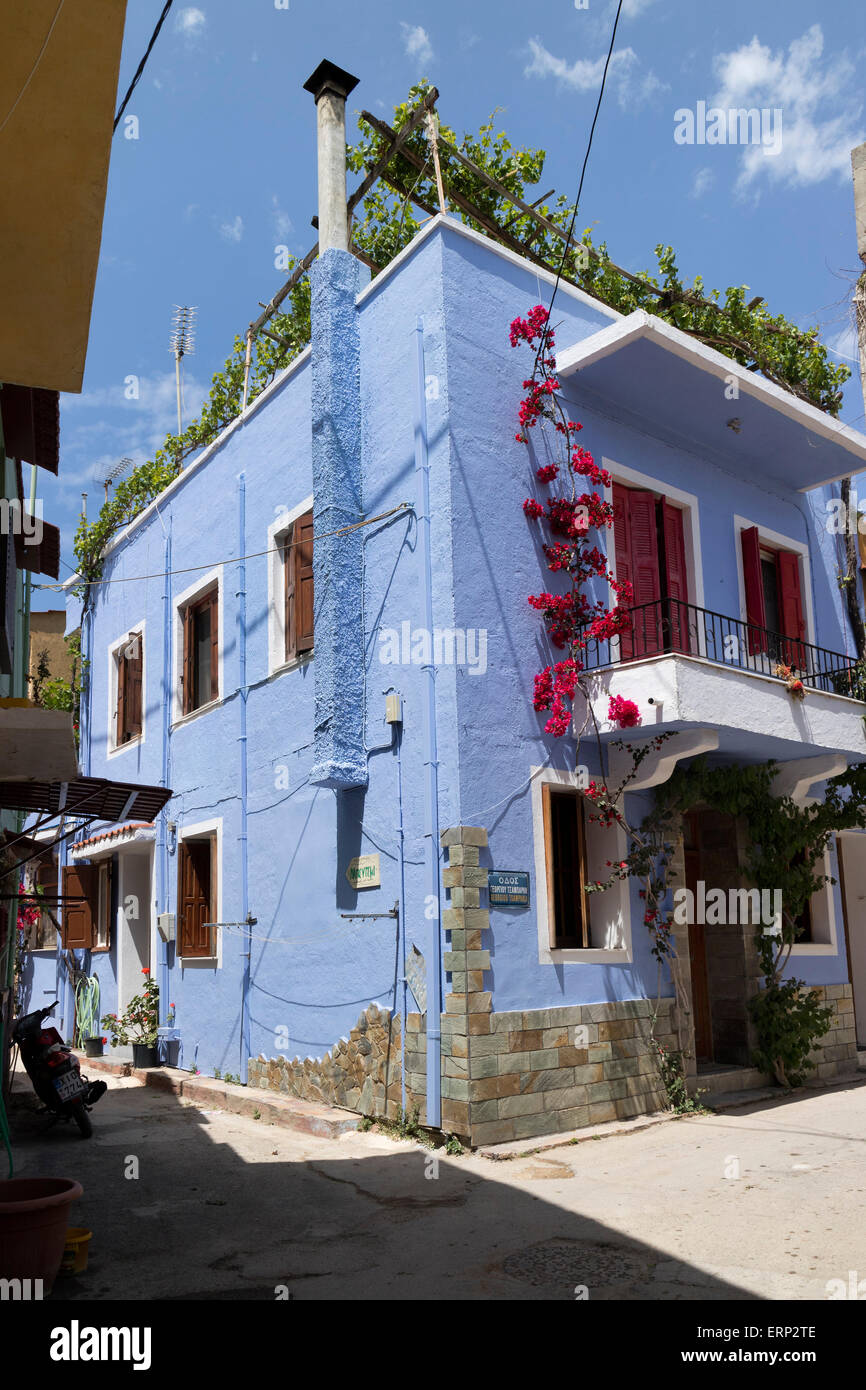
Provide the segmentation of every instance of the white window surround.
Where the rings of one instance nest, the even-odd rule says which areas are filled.
[[[221,909],[223,897],[223,822],[221,817],[178,827],[177,838],[178,845],[187,840],[211,838],[215,848],[216,864],[213,880],[215,887],[215,901],[212,905],[213,921],[217,923],[221,920]],[[179,949],[181,937],[180,882],[175,887],[176,938],[177,960],[183,969],[194,968],[218,969],[222,967],[222,932],[218,927],[214,932],[214,955],[206,957],[182,957]],[[180,857],[176,853],[175,861],[179,875]]]
[[[689,602],[699,608],[704,608],[704,585],[698,497],[657,478],[603,456],[601,466],[611,474],[613,481],[632,488],[641,488],[663,496],[683,513],[683,531]],[[607,533],[607,547],[608,567],[616,579],[616,558],[612,527]],[[618,659],[619,638],[613,638],[611,645],[611,659]],[[612,506],[613,496],[612,487],[604,487],[604,500]],[[614,642],[618,653],[614,658]],[[611,602],[616,598],[611,591]]]
[[[759,541],[770,548],[785,550],[796,553],[799,558],[800,587],[806,626],[805,642],[816,644],[810,557],[808,542],[797,541],[789,537],[735,514],[733,519],[734,527],[740,612],[740,621],[747,622],[747,612],[741,536],[743,531],[757,526]]]
[[[114,641],[108,648],[108,711],[106,748],[108,757],[114,757],[137,747],[145,741],[146,725],[146,623],[143,618],[140,623],[133,623],[125,634]],[[123,744],[117,744],[118,655],[120,651],[128,642],[133,633],[141,633],[142,664],[141,734]]]
[[[836,956],[839,952],[836,918],[834,884],[827,883],[810,898],[813,942],[794,943],[791,949],[791,957]],[[831,850],[828,846],[821,861],[816,862],[814,872],[838,879],[838,866],[831,862]]]
[[[294,522],[313,508],[313,496],[311,495],[291,509],[283,507],[268,530],[268,675],[272,676],[295,668],[308,662],[314,654],[312,650],[289,660],[285,659],[285,643],[284,560],[280,547],[280,539]]]
[[[184,592],[174,598],[173,647],[173,669],[174,673],[172,700],[172,727],[188,723],[220,705],[225,696],[224,654],[225,650],[225,600],[224,567],[220,565],[199,578]],[[218,697],[207,702],[195,710],[186,714],[182,713],[181,678],[183,663],[183,610],[191,603],[214,588],[218,591]]]
[[[606,919],[608,940],[617,939],[619,944],[597,948],[551,948],[550,937],[542,787],[549,784],[583,790],[581,775],[576,772],[535,766],[531,769],[536,908],[539,964],[577,963],[584,964],[627,964],[632,962],[632,948],[629,880],[618,881],[603,893],[590,896],[590,912],[595,918],[594,927],[603,913]],[[620,827],[604,829],[594,824],[586,824],[587,855],[590,877],[602,879],[605,874],[604,861],[608,858],[624,858],[626,853],[625,835]],[[603,836],[604,840],[603,852],[600,841]],[[615,853],[611,853],[615,838]]]

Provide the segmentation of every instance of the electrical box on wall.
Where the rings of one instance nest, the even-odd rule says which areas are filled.
[[[402,717],[401,698],[399,694],[388,694],[386,697],[386,722],[390,724],[402,723]]]
[[[163,941],[168,942],[174,941],[175,937],[175,913],[164,913],[157,916],[157,925],[159,933]]]

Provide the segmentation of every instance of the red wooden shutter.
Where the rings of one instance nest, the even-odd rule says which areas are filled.
[[[182,700],[182,713],[186,714],[192,711],[194,694],[194,651],[193,628],[193,610],[192,605],[187,605],[182,614],[183,628]]]
[[[777,558],[777,568],[779,579],[779,597],[780,617],[783,637],[794,639],[795,645],[788,645],[783,655],[785,663],[805,670],[805,649],[802,644],[805,640],[806,632],[800,584],[799,557],[795,552],[779,551]]]
[[[671,602],[668,606],[671,632],[671,645],[674,651],[686,652],[690,651],[689,632],[689,612],[683,605],[688,604],[688,594],[683,519],[683,512],[662,499],[662,510],[665,553],[666,593]]]
[[[629,511],[629,532],[635,608],[642,610],[636,613],[633,634],[635,656],[652,655],[663,650],[660,626],[660,581],[655,498],[651,492],[629,490],[627,494]]]
[[[619,582],[633,582],[629,528],[628,490],[619,483],[614,482],[612,489],[614,516],[614,540],[616,577]],[[621,656],[623,660],[630,660],[634,653],[634,642],[631,630],[621,633],[620,642]]]
[[[210,674],[211,680],[210,699],[217,699],[219,695],[219,657],[218,590],[215,589],[210,596],[210,655],[211,669]]]
[[[211,886],[211,842],[207,840],[199,841],[193,840],[182,843],[180,859],[180,900],[179,907],[180,929],[180,953],[182,957],[208,956],[212,955],[210,930],[205,926],[210,920]]]
[[[287,660],[295,657],[295,577],[296,571],[295,550],[293,543],[295,527],[291,526],[284,539],[284,618],[285,656]]]
[[[747,631],[747,641],[749,654],[755,654],[766,650],[766,623],[758,527],[751,527],[741,531],[741,537],[747,621],[749,625]]]
[[[295,524],[293,537],[296,542],[294,550],[295,558],[295,650],[297,655],[312,650],[314,642],[313,539],[314,530],[313,511],[302,516]]]
[[[66,949],[91,949],[94,943],[98,908],[98,867],[77,865],[62,868],[61,885],[61,896],[81,897],[83,901],[73,902],[64,901],[62,918],[63,944]]]

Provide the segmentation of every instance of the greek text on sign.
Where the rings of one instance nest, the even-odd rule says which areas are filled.
[[[380,858],[379,854],[355,857],[350,861],[346,871],[346,876],[350,884],[357,889],[380,887]]]
[[[490,871],[488,878],[488,897],[491,906],[520,906],[525,907],[529,905],[529,871]]]

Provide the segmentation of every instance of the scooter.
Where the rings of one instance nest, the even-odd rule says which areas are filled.
[[[92,1131],[89,1110],[108,1089],[104,1081],[91,1082],[81,1074],[79,1060],[54,1027],[43,1028],[43,1021],[58,1006],[56,1001],[39,1011],[23,1016],[13,1022],[12,1042],[18,1044],[22,1061],[36,1093],[53,1117],[51,1122],[74,1119],[83,1137],[91,1137]]]

